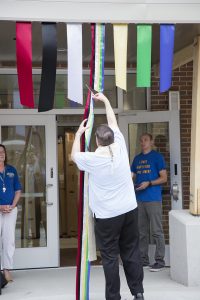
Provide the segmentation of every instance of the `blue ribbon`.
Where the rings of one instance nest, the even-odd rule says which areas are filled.
[[[161,93],[166,91],[171,87],[172,77],[173,58],[174,46],[174,42],[175,26],[170,24],[168,25],[160,25],[160,91]]]

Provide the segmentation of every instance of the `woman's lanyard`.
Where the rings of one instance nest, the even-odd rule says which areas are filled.
[[[4,194],[6,192],[5,181],[5,169],[4,167],[3,176],[3,178],[0,173],[0,179],[1,180],[3,184],[3,186],[2,190]]]

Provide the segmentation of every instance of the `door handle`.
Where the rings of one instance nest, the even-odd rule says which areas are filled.
[[[53,204],[53,202],[49,202],[48,199],[48,193],[47,192],[48,188],[54,187],[53,186],[53,184],[47,184],[46,187],[46,205],[48,206],[52,206]]]
[[[54,186],[52,185],[54,184],[47,184],[46,187],[46,189]]]
[[[52,206],[53,204],[53,202],[46,201],[46,205],[48,206]]]
[[[171,192],[173,199],[173,200],[178,201],[179,197],[178,199],[179,191],[179,187],[177,183],[174,183],[172,186]]]

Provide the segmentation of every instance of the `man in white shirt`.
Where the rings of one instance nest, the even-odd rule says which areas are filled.
[[[96,137],[97,148],[95,152],[81,152],[80,147],[80,138],[87,128],[85,119],[82,123],[76,133],[71,155],[73,160],[77,165],[79,169],[89,173],[89,204],[95,218],[95,232],[98,246],[101,254],[106,283],[106,300],[121,300],[120,291],[119,264],[119,254],[121,257],[128,285],[131,292],[135,299],[144,299],[143,294],[143,270],[139,250],[138,217],[137,205],[131,175],[128,156],[124,138],[118,127],[115,115],[108,99],[101,93],[97,93],[92,98],[97,101],[102,101],[105,105],[108,124],[99,125],[95,133]]]

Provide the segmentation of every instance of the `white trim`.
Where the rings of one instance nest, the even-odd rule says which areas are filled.
[[[46,197],[46,201],[52,202],[54,204],[46,207],[47,229],[47,246],[45,247],[21,248],[17,248],[15,252],[14,267],[15,269],[28,268],[54,267],[58,267],[60,262],[59,255],[59,223],[58,212],[59,214],[58,205],[58,188],[57,159],[57,137],[57,132],[56,121],[55,116],[51,115],[47,115],[42,117],[38,114],[38,115],[22,115],[18,114],[9,119],[6,115],[1,115],[0,122],[0,130],[2,126],[15,126],[19,125],[34,126],[34,125],[41,126],[45,126],[46,158],[46,186],[49,184],[51,187],[49,191],[47,188]],[[53,167],[53,178],[51,178],[50,172]]]
[[[53,109],[49,111],[45,112],[40,112],[39,114],[37,109],[0,109],[0,115],[41,115],[66,115],[64,114],[71,115],[83,115],[84,111],[84,108],[81,109],[77,108],[78,109],[73,108],[69,109]],[[93,110],[95,114],[104,114],[105,116],[105,109],[97,108]],[[115,114],[117,114],[121,112],[121,110],[116,108],[112,109],[114,110]]]
[[[101,1],[97,0],[75,0],[71,1],[55,0],[9,0],[1,0],[0,7],[0,20],[26,21],[53,22],[76,22],[89,23],[94,22],[117,23],[200,23],[200,17],[199,13],[200,9],[200,4],[198,0],[187,1],[187,0],[136,0],[128,0],[123,2],[122,0],[105,0]]]
[[[17,68],[0,67],[0,75],[17,75]],[[113,68],[107,68],[104,70],[104,74],[108,76],[114,76],[115,74],[115,69]],[[56,68],[56,74],[59,75],[66,75],[68,74],[68,70],[64,68],[62,69],[58,68],[57,70]],[[41,74],[41,68],[35,68],[35,66],[32,70],[32,74],[35,75]],[[83,68],[83,75],[88,75],[90,74],[90,70],[85,68],[84,70]],[[128,68],[127,72],[130,73],[136,73],[136,70],[129,70]]]

